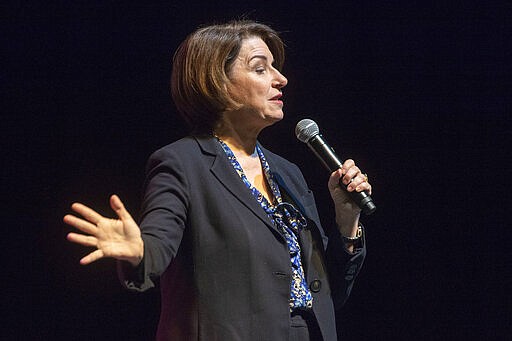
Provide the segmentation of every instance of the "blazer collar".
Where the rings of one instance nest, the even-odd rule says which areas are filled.
[[[213,159],[210,168],[210,170],[219,181],[226,189],[254,214],[259,218],[276,234],[284,241],[284,238],[279,230],[274,225],[268,216],[240,178],[225,155],[225,153],[215,137],[211,136],[196,136],[195,138],[198,143],[203,154],[210,155]]]
[[[282,196],[284,191],[286,194],[299,211],[305,216],[308,221],[308,225],[305,229],[301,230],[299,240],[301,247],[301,251],[303,259],[303,263],[304,271],[309,272],[313,248],[312,226],[310,224],[314,222],[311,218],[310,212],[304,207],[304,196],[306,195],[304,187],[295,186],[296,182],[290,178],[290,173],[286,171],[284,167],[279,167],[280,161],[276,158],[274,158],[274,154],[264,149],[265,156],[273,174],[275,181],[279,184]]]
[[[286,242],[285,238],[279,230],[275,226],[247,188],[231,165],[217,140],[210,135],[205,137],[195,137],[202,151],[206,155],[210,155],[213,159],[210,170],[219,181],[223,185],[244,205],[254,214],[263,221],[272,232],[284,243]],[[304,216],[308,217],[308,213],[303,205],[304,189],[296,187],[294,183],[284,168],[279,166],[281,162],[275,158],[273,153],[262,147],[266,158],[273,173],[275,179],[281,190],[284,190]],[[306,230],[301,232],[300,242],[303,255],[303,265],[306,272],[308,271],[312,252],[312,237],[310,227]]]
[[[247,192],[245,184],[238,181],[239,177],[234,170],[229,161],[225,158],[225,154],[220,145],[214,137],[210,136],[196,136],[195,138],[204,154],[208,154],[215,157],[211,167],[212,171],[221,182],[226,185],[235,179],[237,184],[241,183],[243,186],[235,186],[239,189],[244,189],[244,193],[248,193],[252,199],[252,194]],[[299,207],[297,208],[304,214],[306,213],[302,203],[302,198],[301,189],[291,185],[293,182],[286,173],[282,171],[275,159],[273,154],[265,148],[261,147],[276,181],[280,188],[284,189]],[[237,175],[233,178],[231,174]],[[230,168],[227,172],[225,168]],[[226,171],[224,173],[220,173],[220,171]],[[243,196],[247,198],[244,194]]]

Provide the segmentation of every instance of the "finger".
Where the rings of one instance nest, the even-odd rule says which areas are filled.
[[[342,182],[346,185],[347,185],[353,181],[357,180],[356,178],[361,172],[359,168],[356,166],[354,165],[348,169],[342,179]]]
[[[73,203],[71,207],[73,210],[81,215],[86,219],[91,222],[95,224],[97,224],[103,217],[95,211],[88,207],[80,203]]]
[[[346,174],[347,170],[353,166],[355,165],[355,164],[354,160],[350,159],[347,159],[343,164],[341,167],[342,173],[342,174]]]
[[[369,195],[370,193],[371,195],[371,188],[372,190],[371,184],[367,181],[367,177],[365,174],[361,174],[354,178],[354,181],[349,184],[348,188],[350,188],[350,190],[354,190],[358,192],[367,191]]]
[[[81,265],[87,265],[99,259],[103,258],[104,254],[103,255],[103,251],[99,250],[95,250],[86,256],[81,259],[80,262]]]
[[[124,205],[118,196],[114,194],[114,195],[111,196],[110,201],[111,208],[115,211],[119,218],[123,221],[129,220],[133,220],[131,216],[127,210],[125,209]]]
[[[95,235],[97,231],[97,226],[85,220],[79,218],[72,215],[66,215],[63,219],[63,221],[67,224],[72,226],[80,230],[85,233]]]
[[[367,191],[368,191],[370,195],[371,191],[371,185],[367,182],[361,182],[361,183],[351,187],[351,190],[354,190],[358,192]],[[352,184],[349,185],[349,186],[350,187]]]
[[[338,187],[339,187],[339,183],[342,176],[342,170],[340,169],[337,170],[331,173],[331,175],[328,181],[328,186],[329,190],[333,190]]]
[[[366,184],[366,189],[361,189],[361,191],[366,191],[368,194],[369,195],[373,194],[372,193],[372,188],[371,184],[367,183]]]
[[[92,247],[96,247],[98,241],[96,237],[83,235],[82,234],[72,233],[68,233],[67,238],[68,241],[79,244],[85,246]]]

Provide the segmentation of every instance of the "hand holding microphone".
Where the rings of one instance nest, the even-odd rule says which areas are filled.
[[[308,146],[330,172],[333,172],[341,168],[342,163],[328,144],[319,132],[318,125],[313,120],[307,119],[303,119],[297,123],[295,131],[297,138],[302,142],[306,143]],[[361,209],[367,216],[371,214],[377,209],[370,195],[365,191],[359,192],[355,191],[348,192],[351,198]],[[340,181],[340,187],[346,189],[346,186]]]

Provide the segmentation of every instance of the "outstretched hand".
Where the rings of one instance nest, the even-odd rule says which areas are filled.
[[[81,215],[84,219],[71,215],[66,215],[63,220],[67,224],[72,226],[83,232],[83,234],[70,232],[67,236],[67,239],[72,242],[91,247],[97,248],[79,261],[83,265],[89,264],[99,259],[108,257],[128,261],[135,266],[139,264],[143,255],[143,242],[139,228],[117,195],[112,195],[110,199],[111,208],[115,211],[119,219],[113,219],[105,217],[101,215],[92,209],[80,203],[75,203],[71,206],[72,210]]]

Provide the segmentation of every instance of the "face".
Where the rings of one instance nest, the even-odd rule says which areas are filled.
[[[273,56],[265,42],[260,38],[254,36],[243,41],[239,54],[231,66],[228,75],[230,82],[226,85],[231,96],[236,102],[242,104],[241,108],[236,111],[225,113],[225,119],[237,120],[237,124],[246,124],[253,125],[255,128],[268,126],[282,119],[284,115],[283,113],[282,88],[287,84],[287,80],[278,70],[273,67]]]

